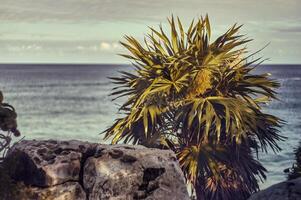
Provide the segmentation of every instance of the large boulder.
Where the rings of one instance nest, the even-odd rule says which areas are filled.
[[[50,140],[46,141],[24,140],[13,146],[9,153],[8,158],[13,158],[19,167],[16,167],[13,173],[13,179],[26,183],[24,184],[42,187],[52,186],[70,181],[79,181],[81,167],[81,163],[85,157],[94,154],[96,146],[95,144],[73,140],[69,141],[62,141]]]
[[[51,199],[59,200],[68,199],[83,200],[87,199],[92,200],[118,200],[150,199],[155,200],[159,199],[182,200],[189,199],[183,175],[173,151],[147,148],[142,146],[122,145],[105,145],[72,140],[68,141],[47,140],[43,141],[29,140],[24,140],[15,144],[8,154],[7,161],[11,163],[9,171],[12,178],[19,183],[22,187],[20,191],[22,198],[18,197],[18,199],[50,200]]]
[[[83,181],[85,189],[89,192],[90,199],[101,199],[106,200],[113,199],[118,200],[129,199],[147,199],[151,200],[156,199],[182,200],[189,199],[186,186],[185,186],[182,172],[178,165],[177,160],[173,152],[166,150],[151,149],[140,146],[132,146],[117,145],[104,148],[99,148],[94,156],[87,159],[84,168],[84,177]]]
[[[297,178],[292,180],[286,181],[273,185],[266,189],[252,195],[249,199],[250,200],[297,200],[301,199],[301,178]]]

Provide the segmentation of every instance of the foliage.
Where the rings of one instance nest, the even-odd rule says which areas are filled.
[[[0,92],[0,130],[4,132],[0,132],[0,164],[4,159],[6,153],[10,146],[12,138],[12,135],[16,136],[20,136],[20,133],[17,128],[17,123],[16,121],[17,115],[14,108],[10,105],[6,103],[3,102],[3,95],[1,91]]]
[[[20,133],[17,128],[17,123],[16,121],[17,115],[14,108],[10,105],[6,103],[3,102],[3,95],[1,91],[0,92],[0,130],[3,132],[0,132],[0,200],[5,199],[13,199],[13,197],[16,197],[17,191],[19,186],[15,184],[13,180],[11,179],[9,171],[11,170],[14,165],[11,161],[7,161],[6,156],[6,154],[10,147],[12,139],[12,136],[20,136]]]
[[[301,177],[301,143],[300,143],[298,148],[296,148],[294,152],[295,154],[295,159],[296,161],[291,168],[286,170],[286,171],[290,172],[288,174],[288,178],[289,180]]]
[[[23,191],[25,187],[23,183],[18,183],[14,181],[11,177],[13,171],[16,171],[15,168],[18,165],[14,159],[5,159],[5,161],[0,164],[0,200],[20,199],[27,199],[23,197],[25,193],[24,191]]]
[[[120,42],[131,54],[122,56],[132,60],[135,72],[121,72],[121,77],[111,77],[112,82],[117,84],[112,93],[115,99],[126,96],[128,100],[118,108],[123,117],[117,119],[113,125],[105,131],[105,139],[112,138],[112,144],[120,142],[135,144],[140,144],[150,147],[165,148],[173,150],[177,156],[187,181],[193,185],[198,199],[232,199],[233,195],[240,199],[244,199],[259,189],[257,179],[265,179],[265,168],[254,158],[254,154],[261,150],[266,152],[269,146],[275,151],[281,150],[276,141],[284,139],[278,133],[278,129],[281,125],[282,121],[278,118],[262,111],[262,105],[273,99],[277,99],[275,89],[279,87],[279,83],[269,78],[269,74],[254,74],[254,69],[261,63],[261,59],[248,61],[253,54],[246,56],[248,52],[244,45],[251,41],[238,33],[241,26],[235,25],[211,43],[211,29],[209,20],[207,16],[191,23],[186,33],[180,20],[173,17],[168,20],[170,27],[170,37],[163,29],[161,25],[158,31],[150,27],[151,32],[147,36],[142,44],[133,37],[125,36],[126,42]]]

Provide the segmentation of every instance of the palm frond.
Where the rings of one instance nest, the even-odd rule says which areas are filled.
[[[258,190],[257,177],[264,179],[265,169],[253,157],[258,150],[267,151],[269,147],[275,151],[281,150],[276,142],[285,138],[279,135],[279,129],[283,121],[275,116],[263,112],[262,104],[277,98],[276,89],[281,85],[275,80],[271,79],[267,73],[260,74],[254,73],[254,69],[264,60],[260,58],[249,61],[250,57],[245,45],[252,40],[243,35],[238,34],[241,27],[236,24],[211,43],[212,31],[208,16],[192,21],[186,32],[180,19],[172,17],[168,19],[170,29],[166,32],[161,25],[158,29],[150,28],[150,32],[141,43],[133,37],[125,36],[125,42],[120,42],[130,53],[121,55],[133,62],[134,72],[121,72],[120,77],[111,77],[112,82],[117,85],[112,92],[113,98],[128,97],[124,104],[120,106],[119,111],[124,113],[123,117],[116,120],[114,124],[105,131],[105,139],[112,138],[112,143],[123,142],[173,150],[177,155],[181,166],[188,182],[192,183],[196,191],[207,199],[231,199],[234,194],[239,198],[245,198],[253,192]]]

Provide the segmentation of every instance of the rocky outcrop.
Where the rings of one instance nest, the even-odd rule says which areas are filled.
[[[301,178],[297,178],[292,180],[286,181],[273,185],[266,189],[252,195],[249,199],[250,200],[297,200],[301,199]]]
[[[142,146],[120,145],[106,145],[76,141],[57,141],[53,140],[41,141],[35,141],[25,140],[13,146],[8,155],[8,160],[13,160],[14,166],[10,171],[12,178],[24,185],[24,190],[23,199],[47,200],[53,199],[57,200],[74,199],[79,200],[83,199],[96,200],[119,200],[150,199],[154,200],[159,199],[182,200],[189,199],[185,183],[182,172],[178,165],[175,155],[172,151],[147,148]]]

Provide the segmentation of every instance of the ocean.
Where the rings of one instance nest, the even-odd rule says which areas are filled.
[[[13,105],[17,111],[18,115],[18,124],[23,136],[27,139],[76,139],[104,143],[100,134],[103,131],[111,125],[116,117],[118,106],[121,102],[112,102],[109,94],[113,86],[107,77],[118,75],[118,71],[123,70],[127,71],[132,69],[127,65],[79,65],[37,64],[33,65],[29,64],[24,65],[20,64],[0,64],[0,88],[3,92],[5,97],[5,101]],[[283,150],[276,154],[271,151],[267,154],[260,154],[259,159],[268,170],[267,179],[264,183],[261,183],[261,189],[273,184],[285,180],[286,176],[283,170],[291,166],[294,161],[293,149],[298,146],[301,136],[301,65],[261,65],[256,72],[268,72],[281,83],[281,87],[278,91],[280,100],[271,102],[265,109],[268,113],[278,116],[287,122],[281,129],[281,135],[288,137],[286,141],[278,143]]]

